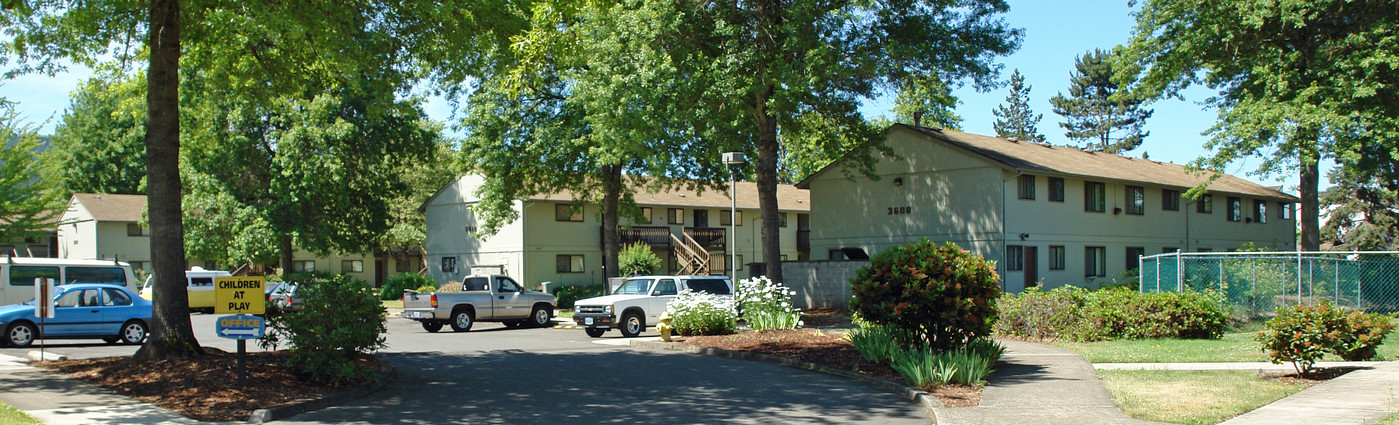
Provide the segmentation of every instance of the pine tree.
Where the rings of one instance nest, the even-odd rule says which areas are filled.
[[[1062,92],[1050,99],[1054,112],[1064,117],[1065,121],[1059,125],[1066,129],[1066,137],[1084,143],[1085,150],[1117,154],[1123,153],[1139,147],[1148,133],[1142,130],[1145,120],[1152,115],[1152,110],[1142,108],[1143,100],[1127,97],[1125,91],[1135,81],[1119,81],[1116,76],[1110,52],[1096,49],[1076,59],[1076,70],[1071,76],[1071,83],[1067,98]]]
[[[1023,76],[1016,68],[1010,79],[1010,93],[1007,97],[1005,103],[997,107],[993,112],[997,118],[994,124],[994,128],[998,137],[1043,143],[1046,136],[1038,134],[1037,127],[1038,123],[1042,118],[1042,114],[1034,114],[1029,105],[1030,87],[1025,85]]]

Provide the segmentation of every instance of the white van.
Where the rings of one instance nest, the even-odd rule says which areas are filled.
[[[207,270],[197,266],[186,272],[189,311],[200,311],[211,314],[214,310],[214,277],[231,277],[230,271],[214,270]],[[148,276],[139,293],[142,298],[153,301],[153,280]]]
[[[79,260],[25,257],[0,257],[0,305],[18,304],[33,299],[35,291],[34,286],[35,278],[54,278],[57,284],[88,283],[100,283],[124,286],[133,291],[138,289],[137,282],[129,264],[125,262],[106,260]]]

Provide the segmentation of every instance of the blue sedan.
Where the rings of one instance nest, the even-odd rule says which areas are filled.
[[[0,306],[0,329],[4,329],[4,336],[0,341],[5,345],[20,347],[29,346],[35,339],[73,339],[100,338],[109,343],[141,344],[145,340],[152,315],[152,303],[121,286],[101,284],[74,284],[56,287],[54,317],[41,320],[35,316],[34,301],[30,301],[23,304]]]

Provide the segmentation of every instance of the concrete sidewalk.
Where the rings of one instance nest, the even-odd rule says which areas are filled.
[[[1117,407],[1103,384],[1098,378],[1091,364],[1072,351],[1048,345],[1008,340],[998,340],[1007,350],[983,391],[980,405],[975,407],[933,409],[937,425],[994,424],[1063,424],[1086,425],[1128,424],[1151,424],[1155,423],[1126,417]]]
[[[0,354],[0,400],[47,424],[198,424],[202,423],[161,407],[116,394],[101,387],[30,366],[24,363],[25,359]]]

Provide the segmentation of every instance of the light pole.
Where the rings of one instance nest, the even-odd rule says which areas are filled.
[[[741,152],[727,152],[723,154],[723,163],[729,168],[731,176],[730,188],[731,190],[731,210],[730,223],[728,231],[730,239],[729,247],[730,253],[730,258],[729,267],[731,271],[731,283],[737,287],[737,279],[736,275],[737,271],[737,253],[735,228],[736,224],[736,174],[735,167],[743,164],[747,161],[745,154]]]

